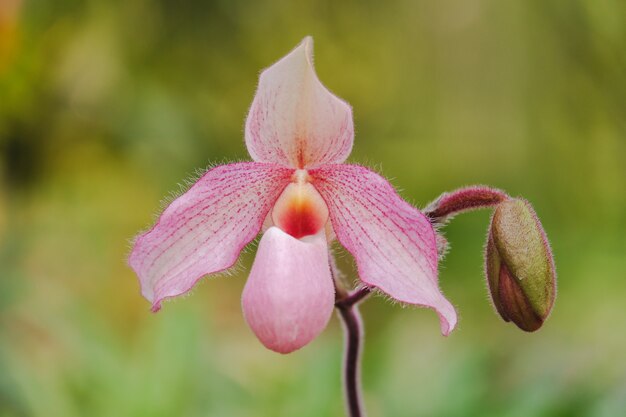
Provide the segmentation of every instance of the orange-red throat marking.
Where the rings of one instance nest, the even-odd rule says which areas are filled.
[[[309,181],[308,173],[304,170],[298,170],[294,173],[292,182],[285,189],[276,202],[272,212],[272,219],[275,225],[287,233],[298,239],[305,236],[317,234],[325,225],[328,219],[328,209],[323,199],[319,193]]]

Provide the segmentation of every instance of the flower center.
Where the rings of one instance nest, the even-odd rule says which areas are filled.
[[[279,197],[276,202],[272,212],[272,219],[275,225],[287,233],[298,239],[305,236],[317,234],[325,225],[328,219],[328,209],[323,199],[319,193],[309,181],[308,173],[304,170],[296,170],[293,176],[292,183],[288,185]]]

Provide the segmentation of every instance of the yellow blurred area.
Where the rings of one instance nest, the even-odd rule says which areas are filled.
[[[18,16],[21,0],[3,0],[0,4],[0,74],[10,65],[16,48],[19,41],[18,22]]]
[[[340,416],[343,412],[340,373],[342,335],[336,319],[315,343],[286,357],[265,350],[243,323],[239,298],[256,248],[252,244],[231,276],[206,278],[190,295],[165,303],[160,313],[152,314],[126,261],[133,236],[150,225],[164,204],[209,165],[248,158],[243,139],[243,122],[254,93],[259,71],[289,51],[307,34],[315,38],[315,63],[321,81],[354,107],[356,137],[351,161],[379,168],[410,202],[422,207],[443,192],[468,184],[489,184],[532,202],[551,240],[560,280],[554,312],[541,331],[529,335],[500,320],[489,303],[482,270],[482,250],[490,213],[480,212],[458,217],[445,230],[453,248],[440,268],[441,288],[460,313],[459,327],[446,339],[439,334],[437,316],[430,310],[401,307],[376,296],[362,306],[367,335],[362,374],[369,416],[575,416],[610,417],[624,415],[626,404],[625,326],[626,264],[626,3],[620,0],[440,1],[210,1],[0,0],[0,416],[229,416]],[[356,275],[349,255],[339,250],[339,265],[351,279]]]

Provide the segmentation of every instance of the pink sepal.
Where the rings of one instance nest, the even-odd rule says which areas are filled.
[[[329,165],[310,171],[315,186],[327,203],[333,228],[339,241],[355,257],[360,279],[369,286],[376,287],[398,301],[433,308],[439,315],[442,334],[447,335],[456,326],[457,318],[455,310],[439,289],[437,268],[438,258],[435,232],[430,222],[421,212],[402,199],[385,179],[364,167],[347,165]]]
[[[190,290],[202,276],[222,271],[232,266],[236,261],[240,252],[259,232],[266,216],[281,192],[289,182],[293,170],[271,164],[244,162],[215,167],[207,172],[185,193],[172,202],[161,215],[154,227],[136,239],[128,262],[139,277],[142,293],[152,304],[152,310],[158,312],[162,299],[180,295]]]

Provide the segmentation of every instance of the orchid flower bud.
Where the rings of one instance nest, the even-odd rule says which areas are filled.
[[[522,330],[530,332],[538,330],[549,315],[555,300],[556,290],[556,273],[551,250],[544,231],[531,205],[523,199],[508,199],[497,206],[491,220],[486,248],[486,271],[487,281],[493,303],[500,316],[506,321],[512,321]]]

